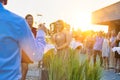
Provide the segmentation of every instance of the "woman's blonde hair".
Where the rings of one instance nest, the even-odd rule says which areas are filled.
[[[57,23],[59,23],[61,26],[62,31],[63,30],[65,26],[65,24],[63,20],[57,20],[55,23],[55,27],[57,27]]]

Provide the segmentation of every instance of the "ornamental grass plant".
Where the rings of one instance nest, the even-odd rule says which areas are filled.
[[[91,61],[88,61],[87,57],[85,57],[77,53],[75,50],[69,49],[67,57],[64,56],[66,56],[64,52],[63,52],[61,55],[50,53],[54,51],[51,51],[46,54],[45,54],[44,58],[44,62],[46,62],[46,69],[48,72],[48,80],[99,80],[101,79],[102,71],[102,70],[99,64],[99,60],[96,64],[97,65],[93,65],[92,59]],[[49,55],[52,54],[52,56]],[[46,61],[47,60],[49,61]]]

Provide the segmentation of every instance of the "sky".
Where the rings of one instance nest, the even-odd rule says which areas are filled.
[[[96,26],[96,29],[91,26],[91,16],[92,12],[99,9],[107,6],[117,2],[120,1],[120,0],[8,0],[8,5],[6,6],[5,7],[11,11],[23,17],[24,17],[29,13],[33,15],[36,22],[38,23],[45,22],[47,27],[48,25],[49,27],[49,24],[59,19],[61,19],[65,21],[67,23],[71,25],[71,27],[73,27],[77,29],[78,28],[83,29],[81,30],[93,29],[97,30],[98,29]],[[103,26],[104,27],[99,27],[102,28],[107,29],[107,28]],[[39,13],[42,16],[38,16]]]

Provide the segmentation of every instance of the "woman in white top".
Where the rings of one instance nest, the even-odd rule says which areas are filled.
[[[108,69],[109,65],[109,60],[110,48],[110,43],[108,35],[106,34],[103,42],[102,49],[102,55],[103,61],[103,65],[105,69]]]

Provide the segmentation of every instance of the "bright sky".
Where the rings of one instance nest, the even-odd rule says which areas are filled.
[[[120,0],[8,0],[8,5],[5,7],[8,9],[19,15],[24,17],[25,15],[29,13],[32,14],[37,22],[45,22],[47,26],[51,23],[59,19],[62,19],[63,20],[69,24],[76,29],[79,27],[80,28],[83,30],[91,29],[98,30],[100,30],[97,27],[99,27],[98,25],[96,28],[92,25],[91,24],[91,13],[96,10],[109,5],[114,3],[120,1]],[[38,18],[37,14],[41,14],[43,16],[39,16]],[[103,27],[105,26],[101,27],[102,28],[106,29],[107,31],[107,27]]]

